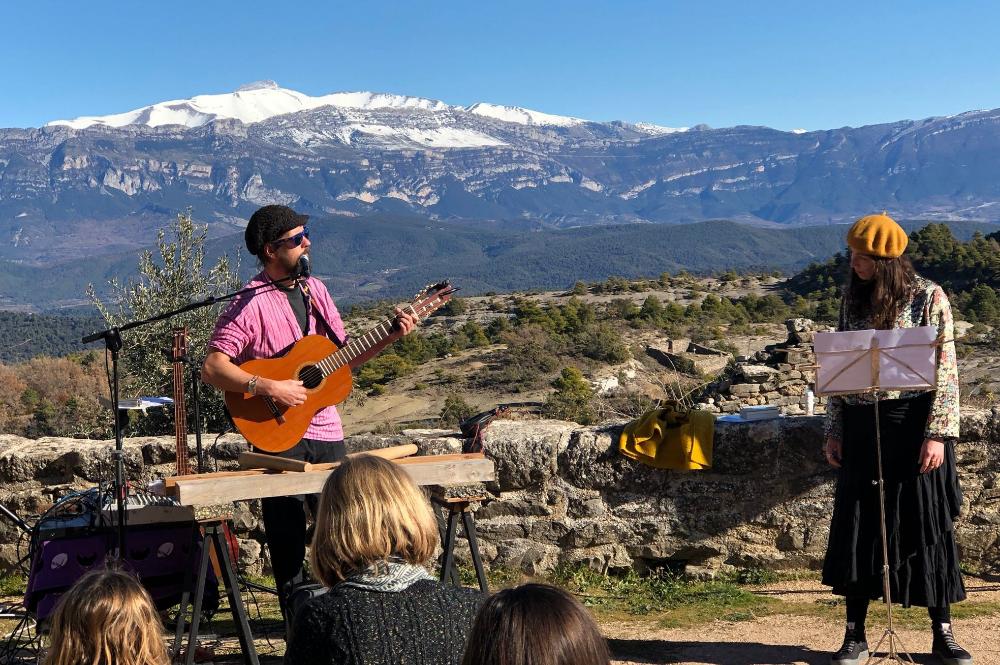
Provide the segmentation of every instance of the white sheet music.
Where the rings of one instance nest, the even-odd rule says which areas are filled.
[[[931,325],[922,327],[877,331],[880,347],[884,351],[879,354],[879,387],[886,390],[933,389],[935,385],[937,347],[935,343],[937,335],[937,329]]]
[[[814,345],[818,367],[815,392],[822,395],[855,393],[878,388],[884,390],[910,390],[931,389],[935,386],[937,329],[932,326],[887,330],[865,330],[816,334]],[[878,366],[873,366],[873,356],[877,352]]]

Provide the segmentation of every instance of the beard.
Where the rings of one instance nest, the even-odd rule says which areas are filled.
[[[287,275],[291,275],[295,273],[297,269],[299,257],[309,252],[305,252],[302,254],[297,255],[294,259],[288,255],[281,256],[278,263],[281,270]]]

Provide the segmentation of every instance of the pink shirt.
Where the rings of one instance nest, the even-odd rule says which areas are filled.
[[[218,320],[208,346],[227,355],[238,365],[250,359],[271,358],[283,355],[292,344],[304,336],[285,293],[277,288],[264,287],[258,291],[239,296],[227,307]],[[326,334],[326,329],[314,314],[317,309],[333,329],[334,337],[344,342],[347,336],[339,313],[322,281],[310,276],[307,281],[311,298],[308,318],[309,334]],[[317,411],[303,438],[329,441],[342,440],[344,435],[340,417],[336,407],[332,406]],[[247,283],[248,287],[267,283],[271,281],[264,271]]]

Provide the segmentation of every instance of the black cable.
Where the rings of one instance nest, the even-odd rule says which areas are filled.
[[[272,640],[272,628],[277,627],[283,627],[283,622],[265,622],[260,608],[260,604],[255,593],[254,587],[250,586],[245,586],[246,592],[250,597],[256,611],[257,617],[257,623],[263,634],[264,639],[273,654],[278,648]],[[238,584],[241,590],[240,596],[242,601],[242,590],[244,587],[245,581],[239,570],[237,570],[237,576]]]
[[[0,646],[0,663],[7,665],[23,664],[28,665],[37,663],[41,646],[40,633],[36,630],[38,626],[26,610],[24,614]],[[12,609],[18,605],[12,605]]]
[[[213,459],[215,472],[219,472],[219,467],[217,450],[221,437],[232,431],[232,426],[228,426],[220,432],[215,438],[212,445],[209,448],[210,455]]]

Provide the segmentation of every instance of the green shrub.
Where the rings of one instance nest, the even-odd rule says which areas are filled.
[[[459,423],[475,414],[475,409],[470,405],[459,395],[453,394],[447,396],[443,407],[440,413],[440,421],[445,425],[457,427]]]
[[[576,422],[584,425],[591,424],[594,420],[594,413],[590,403],[593,396],[593,391],[579,369],[575,367],[567,367],[562,370],[560,377],[555,380],[552,385],[556,390],[549,398],[543,406],[542,413],[547,417]]]

